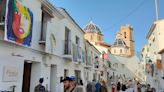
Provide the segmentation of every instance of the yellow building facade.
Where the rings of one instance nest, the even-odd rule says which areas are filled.
[[[130,56],[128,57],[133,56],[134,56],[135,52],[134,43],[134,34],[132,26],[128,25],[124,25],[126,26],[121,26],[120,31],[117,33],[115,42],[114,43],[111,48],[111,53],[115,55],[126,56]]]
[[[100,30],[98,26],[91,21],[86,25],[86,27],[84,29],[85,33],[84,38],[88,40],[90,42],[98,42],[103,41],[103,35]]]
[[[103,35],[99,27],[91,21],[85,26],[84,30],[85,32],[84,38],[94,45],[101,53],[105,53],[103,52],[107,53],[110,53],[110,44],[106,43],[103,38]]]

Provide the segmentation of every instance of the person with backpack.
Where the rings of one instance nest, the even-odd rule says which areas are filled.
[[[39,84],[35,87],[34,92],[46,92],[46,90],[44,86],[41,84],[44,82],[44,78],[40,78],[39,80]]]

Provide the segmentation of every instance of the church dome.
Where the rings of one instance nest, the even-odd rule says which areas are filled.
[[[113,45],[115,47],[126,47],[126,43],[121,39],[116,39]]]
[[[116,39],[113,45],[115,47],[126,47],[127,46],[125,42],[122,38],[122,35],[119,31],[116,36]]]
[[[93,33],[97,33],[101,34],[101,32],[98,26],[91,21],[86,25],[86,28],[85,26],[84,31],[90,33],[88,32]]]

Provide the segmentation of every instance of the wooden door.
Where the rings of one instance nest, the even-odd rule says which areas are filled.
[[[25,61],[24,65],[24,69],[23,80],[22,92],[30,92],[30,83],[31,75],[31,71],[32,63],[26,63]]]

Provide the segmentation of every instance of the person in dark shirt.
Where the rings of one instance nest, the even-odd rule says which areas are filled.
[[[100,81],[98,81],[95,86],[96,88],[96,92],[100,92],[100,90],[101,86]]]
[[[147,84],[147,88],[146,92],[153,92],[151,88],[150,89],[150,84]]]
[[[39,84],[35,87],[34,92],[46,92],[45,88],[42,84],[44,80],[44,78],[40,78],[39,80]]]
[[[119,81],[117,84],[117,91],[120,91],[121,87],[121,83]]]
[[[126,85],[124,84],[122,84],[121,90],[124,91],[127,89]]]

